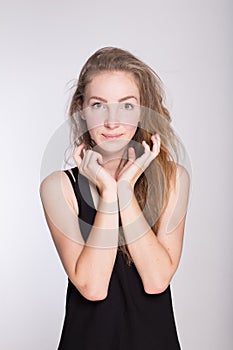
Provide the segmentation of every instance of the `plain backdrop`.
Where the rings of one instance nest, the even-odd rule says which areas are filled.
[[[97,49],[104,46],[116,46],[130,51],[147,63],[159,74],[165,85],[167,93],[167,103],[173,119],[173,126],[182,138],[190,157],[192,165],[192,186],[181,262],[172,282],[173,301],[179,337],[183,350],[232,350],[232,326],[233,322],[232,301],[233,290],[232,281],[232,152],[233,146],[232,129],[232,2],[224,0],[185,0],[103,1],[50,1],[10,1],[1,2],[0,20],[1,50],[0,80],[1,150],[1,231],[0,257],[1,279],[0,348],[6,350],[55,350],[58,343],[63,322],[67,279],[46,224],[39,195],[41,163],[48,143],[57,128],[65,121],[70,92],[68,88],[69,82],[76,78],[86,59]]]

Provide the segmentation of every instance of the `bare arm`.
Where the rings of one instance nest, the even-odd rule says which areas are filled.
[[[117,191],[113,190],[112,194],[108,192],[101,194],[94,223],[85,246],[80,255],[76,264],[75,271],[77,278],[81,284],[84,291],[89,295],[89,299],[102,299],[106,298],[110,279],[115,261],[118,243],[118,234],[119,220],[117,198]]]
[[[158,232],[156,236],[147,222],[139,206],[132,189],[129,183],[124,182],[120,182],[118,186],[118,191],[121,219],[124,230],[125,238],[128,243],[128,247],[137,269],[141,277],[145,291],[150,294],[160,293],[166,289],[170,282],[179,264],[182,248],[189,188],[189,177],[184,168],[178,167],[177,186],[171,192],[166,210],[163,214]],[[128,192],[128,204],[125,208],[126,196]]]
[[[87,241],[85,245],[81,234],[78,219],[78,210],[77,201],[72,187],[67,175],[63,172],[58,171],[51,174],[43,180],[40,186],[40,193],[46,220],[61,261],[68,276],[72,282],[84,297],[90,300],[100,300],[106,298],[109,283],[116,255],[118,236],[118,210],[113,210],[114,206],[117,206],[116,195],[113,190],[110,197],[109,192],[103,191],[99,201],[98,207],[93,227],[92,227]],[[110,211],[107,204],[111,204],[111,209]]]

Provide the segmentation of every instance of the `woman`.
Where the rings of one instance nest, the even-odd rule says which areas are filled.
[[[63,171],[55,171],[41,182],[40,192],[46,219],[59,255],[68,277],[65,318],[58,350],[85,350],[100,349],[105,350],[180,349],[172,306],[170,283],[180,261],[189,191],[189,176],[184,167],[178,164],[177,138],[170,125],[171,120],[168,110],[164,107],[161,81],[151,68],[128,52],[117,48],[106,47],[99,50],[90,57],[81,71],[76,89],[71,102],[69,113],[74,147],[73,157],[77,166]]]

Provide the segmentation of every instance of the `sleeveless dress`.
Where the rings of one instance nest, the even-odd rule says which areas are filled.
[[[123,253],[118,249],[114,266],[111,277],[107,296],[104,300],[92,301],[85,299],[68,278],[68,284],[66,296],[66,301],[64,322],[58,347],[58,350],[177,350],[181,349],[178,338],[173,310],[170,286],[163,292],[159,294],[147,294],[144,290],[141,279],[134,264],[128,266],[125,260]],[[64,170],[71,182],[78,202],[80,229],[85,242],[91,229],[89,225],[93,224],[96,212],[87,178],[78,172],[78,167],[72,169],[76,182],[68,170]],[[89,224],[85,226],[85,222]]]

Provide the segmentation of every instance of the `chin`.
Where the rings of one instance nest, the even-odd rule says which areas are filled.
[[[113,154],[121,153],[121,154],[125,151],[130,140],[123,139],[120,139],[116,140],[110,140],[102,142],[96,145],[94,150],[102,154],[102,153],[105,154],[111,155],[109,154],[115,155]]]

